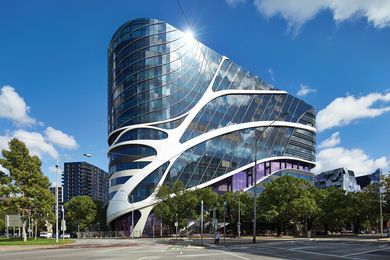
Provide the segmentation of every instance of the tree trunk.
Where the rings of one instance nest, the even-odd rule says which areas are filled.
[[[277,237],[281,237],[281,235],[282,229],[280,224],[278,224],[277,227]]]
[[[26,226],[26,220],[23,220],[22,225],[22,231],[23,241],[25,242],[27,241]]]

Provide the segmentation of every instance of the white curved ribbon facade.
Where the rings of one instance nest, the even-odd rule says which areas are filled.
[[[257,159],[258,182],[275,172],[293,172],[305,178],[310,175],[309,170],[315,166],[315,113],[313,107],[283,91],[275,89],[237,65],[227,58],[218,54],[197,41],[190,39],[177,29],[162,21],[151,19],[136,19],[125,24],[115,33],[110,44],[108,59],[108,117],[110,173],[110,200],[106,219],[113,229],[137,236],[148,233],[149,223],[156,221],[151,213],[155,200],[155,192],[159,185],[173,186],[180,182],[188,189],[193,189],[211,186],[218,192],[248,190],[253,186],[252,170]]]

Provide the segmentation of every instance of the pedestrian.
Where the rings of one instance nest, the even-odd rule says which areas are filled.
[[[220,236],[220,235],[219,231],[216,231],[215,236],[215,242],[213,243],[218,244],[219,244]]]

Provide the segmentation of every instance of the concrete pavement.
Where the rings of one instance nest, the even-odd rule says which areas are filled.
[[[226,247],[222,240],[220,245],[214,245],[211,239],[205,240],[203,246],[198,245],[200,241],[174,241],[167,239],[84,239],[78,241],[74,244],[56,248],[13,250],[2,251],[0,254],[0,259],[135,259],[139,260],[158,259],[168,259],[170,260],[178,258],[187,259],[220,259],[235,260],[242,259],[246,260],[251,259],[376,259],[390,259],[390,243],[377,241],[344,240],[340,239],[327,240],[323,239],[316,240],[298,239],[258,239],[258,244],[252,244],[245,240],[237,241],[230,239],[226,240]]]

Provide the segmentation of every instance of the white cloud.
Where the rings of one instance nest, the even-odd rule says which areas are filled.
[[[270,74],[272,82],[273,81],[275,81],[274,72],[270,67],[268,70],[269,75]]]
[[[29,150],[31,155],[36,155],[42,159],[44,155],[47,155],[54,159],[58,159],[58,152],[51,143],[46,142],[41,134],[37,132],[30,132],[23,130],[17,130],[12,134],[7,133],[5,136],[0,136],[0,149],[8,149],[8,142],[13,138],[17,138],[24,142]]]
[[[229,6],[234,7],[239,6],[237,5],[242,4],[246,2],[246,0],[225,0],[225,1]]]
[[[31,124],[35,124],[36,120],[28,115],[30,108],[26,104],[23,98],[17,93],[13,87],[6,85],[1,88],[0,95],[0,117],[6,118],[11,120],[17,123],[30,125]]]
[[[328,138],[321,142],[321,144],[317,147],[320,149],[321,149],[329,148],[337,146],[341,142],[340,138],[340,134],[339,132],[335,132]]]
[[[319,173],[325,171],[343,167],[347,168],[354,171],[356,176],[368,174],[374,172],[378,168],[388,168],[390,164],[389,163],[388,159],[384,156],[377,159],[370,158],[362,149],[348,149],[341,147],[334,147],[332,148],[327,148],[319,151],[317,155],[317,165],[315,169],[314,167],[314,172]]]
[[[254,0],[254,5],[259,12],[268,18],[279,15],[285,19],[288,24],[289,30],[291,30],[294,36],[298,34],[303,24],[312,19],[321,11],[328,10],[332,12],[334,21],[338,23],[357,17],[363,17],[376,28],[382,28],[390,26],[390,1],[386,0]]]
[[[362,97],[356,98],[352,95],[337,98],[333,101],[325,108],[320,111],[317,116],[317,130],[321,131],[338,126],[342,126],[347,125],[357,120],[367,118],[373,118],[382,115],[382,114],[390,111],[390,106],[382,106],[376,108],[372,107],[375,103],[380,102],[390,102],[390,93],[385,94],[377,93],[372,93]]]
[[[312,88],[309,86],[302,84],[301,83],[299,91],[297,93],[298,96],[305,96],[311,93],[315,93],[317,90],[313,88]]]
[[[344,167],[354,171],[356,176],[359,176],[369,174],[373,172],[378,168],[388,168],[390,165],[390,163],[386,156],[381,157],[376,159],[370,157],[363,149],[357,148],[348,149],[337,145],[339,145],[341,141],[339,132],[336,132],[327,139],[322,142],[319,147],[321,150],[317,153],[316,158],[316,162],[317,166],[312,170],[317,174],[321,172]]]
[[[52,127],[47,127],[45,131],[45,135],[48,141],[59,146],[63,148],[70,149],[77,149],[79,146],[76,141],[74,137],[66,134],[63,132]]]

